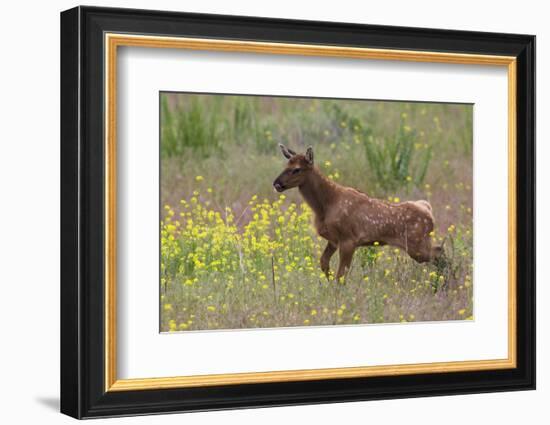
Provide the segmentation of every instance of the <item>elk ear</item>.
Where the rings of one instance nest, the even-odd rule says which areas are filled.
[[[306,151],[305,157],[309,164],[313,166],[314,160],[313,150],[312,146],[309,146]]]
[[[285,158],[290,159],[295,153],[291,150],[286,148],[283,144],[279,144],[280,150],[281,148],[282,153]]]

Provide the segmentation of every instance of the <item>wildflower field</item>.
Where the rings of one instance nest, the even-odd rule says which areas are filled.
[[[471,320],[473,315],[472,142],[472,105],[446,104],[161,93],[161,246],[160,294],[161,332],[196,330],[453,320]],[[357,249],[345,284],[326,279],[319,266],[319,259],[326,243],[312,228],[312,213],[295,188],[279,195],[273,191],[272,182],[286,165],[277,143],[283,143],[302,153],[309,144],[314,147],[316,164],[328,178],[392,202],[425,199],[431,203],[436,223],[432,238],[445,246],[446,260],[444,264],[417,264],[406,253],[390,246]],[[331,270],[337,269],[338,254],[331,261]]]

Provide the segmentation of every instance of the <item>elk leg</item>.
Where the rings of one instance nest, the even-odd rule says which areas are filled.
[[[336,277],[337,282],[340,282],[340,279],[345,277],[346,274],[349,270],[355,249],[354,243],[340,243],[339,248],[339,267],[337,272]]]
[[[416,261],[420,263],[435,262],[443,256],[444,256],[444,251],[442,246],[433,246],[431,241],[428,237],[419,243],[411,244],[407,247],[407,251],[410,256]]]
[[[322,255],[320,260],[320,264],[321,270],[326,274],[328,280],[329,279],[330,265],[330,260],[336,250],[336,245],[329,241],[328,242]]]
[[[441,257],[445,255],[442,244],[441,246],[435,246],[431,248],[431,260],[434,261]]]

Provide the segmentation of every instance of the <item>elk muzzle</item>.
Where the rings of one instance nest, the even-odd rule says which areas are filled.
[[[282,192],[285,190],[285,186],[282,183],[278,177],[273,183],[273,185],[274,189],[278,192]]]

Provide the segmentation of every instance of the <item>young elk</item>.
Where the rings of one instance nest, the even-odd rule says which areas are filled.
[[[312,147],[308,148],[305,154],[298,154],[292,150],[280,145],[284,157],[288,159],[287,167],[272,183],[278,193],[297,186],[304,199],[314,212],[316,229],[319,235],[328,241],[320,260],[321,270],[329,277],[329,261],[338,248],[339,254],[339,265],[336,276],[338,281],[345,276],[350,266],[354,252],[358,247],[378,244],[395,246],[406,251],[418,263],[432,261],[442,254],[442,247],[433,247],[430,235],[434,227],[434,221],[431,205],[424,200],[393,203],[373,198],[353,188],[340,185],[325,177],[314,164]]]

